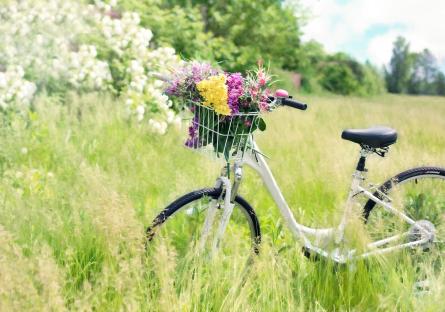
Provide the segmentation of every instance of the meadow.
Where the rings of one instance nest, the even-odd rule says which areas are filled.
[[[209,263],[203,262],[196,272],[175,272],[177,258],[162,248],[148,256],[144,249],[144,229],[167,204],[183,193],[213,184],[220,165],[184,148],[186,127],[176,130],[172,129],[164,136],[150,135],[147,124],[126,120],[122,103],[102,95],[72,95],[61,105],[42,95],[35,100],[35,110],[26,118],[16,115],[3,119],[0,131],[0,200],[0,311],[78,310],[89,311],[337,311],[441,311],[445,303],[445,273],[434,276],[430,293],[416,294],[413,289],[416,278],[408,260],[400,260],[396,254],[338,269],[327,262],[316,262],[306,259],[279,217],[279,213],[260,181],[249,171],[240,192],[255,208],[262,226],[263,240],[262,252],[244,275],[236,256],[228,257],[221,256]],[[429,164],[445,166],[445,99],[437,97],[416,97],[385,95],[369,98],[330,96],[301,96],[311,107],[305,112],[282,108],[266,116],[267,131],[256,136],[258,143],[271,159],[269,163],[297,219],[308,225],[333,225],[338,217],[338,207],[346,197],[350,180],[358,155],[358,145],[340,139],[343,128],[388,125],[398,130],[399,139],[386,158],[372,157],[368,164],[370,181],[378,183],[409,167]]]

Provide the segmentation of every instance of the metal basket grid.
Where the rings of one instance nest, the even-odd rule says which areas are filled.
[[[214,159],[220,159],[229,162],[235,160],[242,160],[246,152],[251,146],[251,134],[257,127],[259,112],[241,112],[234,115],[228,116],[217,114],[213,108],[192,101],[190,108],[194,115],[189,130],[189,138],[186,143],[186,147],[200,152]]]

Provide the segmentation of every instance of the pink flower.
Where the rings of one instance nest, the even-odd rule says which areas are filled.
[[[262,71],[259,71],[258,74],[258,82],[260,86],[264,86],[267,82],[267,77],[265,75]]]
[[[269,110],[269,105],[267,101],[260,101],[259,106],[261,112],[265,112]]]
[[[258,89],[255,87],[251,87],[250,92],[251,97],[253,97],[253,98],[257,96],[258,94]]]

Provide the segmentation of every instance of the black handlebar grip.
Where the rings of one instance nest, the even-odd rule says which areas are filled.
[[[281,104],[285,106],[287,106],[298,109],[302,110],[306,110],[308,106],[307,104],[301,103],[292,99],[288,98],[282,98],[281,100]]]

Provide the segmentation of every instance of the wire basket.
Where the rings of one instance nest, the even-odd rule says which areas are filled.
[[[251,135],[254,130],[258,128],[259,112],[241,112],[234,115],[228,116],[217,114],[213,108],[192,101],[190,108],[194,115],[189,128],[189,137],[185,145],[190,148],[204,153],[213,158],[223,159],[228,162],[232,160],[241,160],[244,156],[245,152],[251,147]]]

